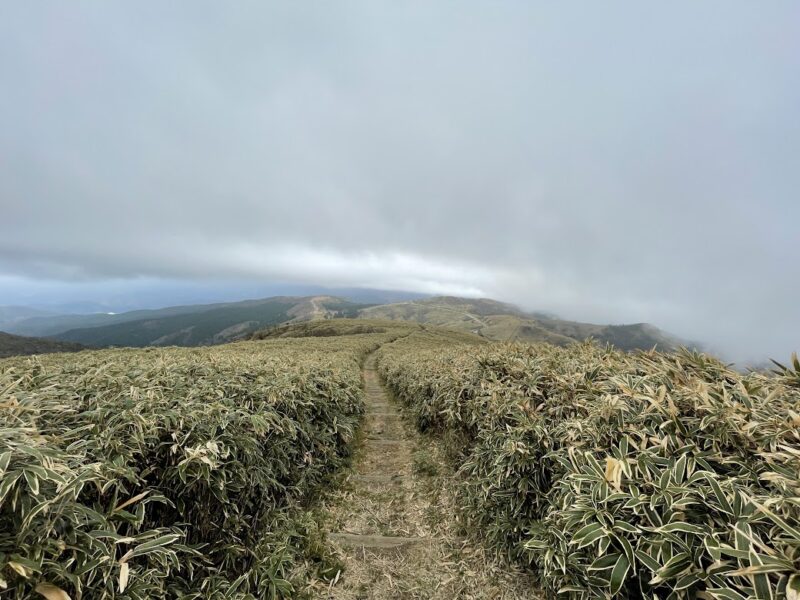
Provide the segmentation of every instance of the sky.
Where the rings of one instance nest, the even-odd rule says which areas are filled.
[[[576,320],[610,323],[649,322],[736,359],[785,358],[800,347],[800,8],[795,1],[569,2],[377,1],[345,2],[65,2],[38,0],[0,3],[0,304],[63,299],[97,301],[108,294],[168,298],[170,290],[257,288],[271,283],[374,288],[497,298]]]

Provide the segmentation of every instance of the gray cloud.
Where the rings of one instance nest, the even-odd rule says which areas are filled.
[[[557,3],[410,2],[267,3],[8,3],[0,9],[0,274],[40,281],[225,278],[285,280],[490,295],[574,318],[616,322],[649,321],[685,336],[707,340],[734,356],[783,356],[800,345],[797,263],[800,174],[800,35],[800,9],[794,2],[720,2],[658,4],[616,2],[580,7]]]

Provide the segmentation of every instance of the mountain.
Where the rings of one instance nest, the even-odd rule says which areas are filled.
[[[28,319],[53,315],[54,313],[40,309],[24,306],[0,306],[0,330],[5,331],[17,324]]]
[[[257,300],[199,305],[176,306],[153,310],[140,310],[117,314],[65,315],[40,315],[24,318],[17,311],[14,322],[6,328],[12,333],[45,337],[92,346],[195,346],[222,343],[243,338],[256,331],[268,330],[283,324],[341,317],[402,321],[436,325],[479,335],[489,340],[504,341],[544,342],[565,345],[591,337],[602,343],[608,342],[623,350],[658,348],[671,349],[681,345],[681,341],[649,324],[601,325],[563,320],[547,313],[525,311],[513,305],[489,299],[472,299],[447,296],[413,299],[385,304],[370,304],[328,295],[309,296],[280,296]]]
[[[77,343],[61,342],[47,339],[19,336],[10,334],[0,331],[0,358],[4,358],[12,356],[50,353],[59,352],[73,352],[85,349],[85,347]]]
[[[649,324],[643,323],[624,325],[599,325],[562,320],[546,313],[526,312],[516,306],[488,299],[469,299],[443,296],[364,308],[358,312],[361,318],[413,321],[438,325],[475,333],[491,340],[502,341],[544,342],[560,345],[565,345],[591,337],[602,343],[610,343],[622,350],[649,349],[655,347],[663,350],[672,349],[683,344],[679,339]]]
[[[6,331],[21,335],[44,336],[54,336],[73,329],[90,328],[150,319],[158,319],[176,315],[189,314],[214,308],[227,306],[229,304],[214,304],[210,305],[198,305],[176,306],[159,309],[138,310],[116,314],[112,313],[76,314],[64,314],[30,317],[5,327]]]
[[[348,316],[356,316],[358,310],[366,306],[331,296],[282,297],[218,304],[172,307],[158,310],[135,311],[118,315],[88,315],[81,321],[64,317],[59,326],[69,322],[81,322],[85,325],[55,334],[53,338],[94,346],[164,346],[168,345],[195,346],[222,343],[242,338],[255,331],[287,322]],[[56,322],[52,318],[47,326],[55,326]]]
[[[0,306],[0,330],[24,336],[50,337],[75,329],[91,328],[147,319],[158,319],[168,316],[201,312],[209,309],[222,308],[237,304],[240,300],[201,299],[210,296],[225,297],[222,289],[213,289],[196,291],[197,302],[189,303],[183,302],[170,305],[159,296],[150,294],[128,299],[118,298],[108,305],[89,301],[62,303],[40,304],[31,306]],[[291,291],[248,296],[252,298],[275,298],[279,297],[300,298],[325,296],[343,298],[357,304],[367,305],[384,304],[428,297],[422,294],[389,290],[350,288],[324,288],[320,286],[294,286],[270,286],[275,289],[284,288]],[[228,297],[249,298],[239,294],[243,291],[235,287],[230,289]],[[175,297],[184,298],[188,295],[186,290],[175,289]],[[134,308],[122,309],[114,307],[134,304]],[[151,306],[136,306],[145,303]],[[165,305],[169,308],[157,308]]]

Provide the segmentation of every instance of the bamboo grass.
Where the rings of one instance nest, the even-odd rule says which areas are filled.
[[[293,595],[292,572],[301,560],[324,560],[314,523],[303,510],[347,458],[357,423],[363,411],[360,362],[367,352],[397,336],[396,332],[324,339],[314,338],[259,341],[196,349],[111,350],[0,361],[0,598],[19,599],[35,597],[103,599],[287,597]]]
[[[797,598],[800,587],[800,363],[795,356],[790,367],[779,366],[773,374],[735,372],[713,358],[692,352],[627,354],[588,343],[561,348],[545,345],[452,345],[432,335],[416,334],[379,350],[379,370],[395,394],[411,407],[420,428],[440,433],[460,470],[460,509],[467,523],[496,550],[529,566],[548,595],[582,598]]]

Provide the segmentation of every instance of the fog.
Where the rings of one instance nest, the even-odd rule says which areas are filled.
[[[491,297],[574,319],[614,323],[649,322],[736,359],[784,358],[800,347],[799,256],[800,190],[800,6],[793,2],[558,3],[414,2],[272,3],[148,2],[136,4],[44,1],[0,5],[0,304],[146,295],[179,304],[195,298],[188,290],[232,285],[231,295],[281,286],[361,287]]]

